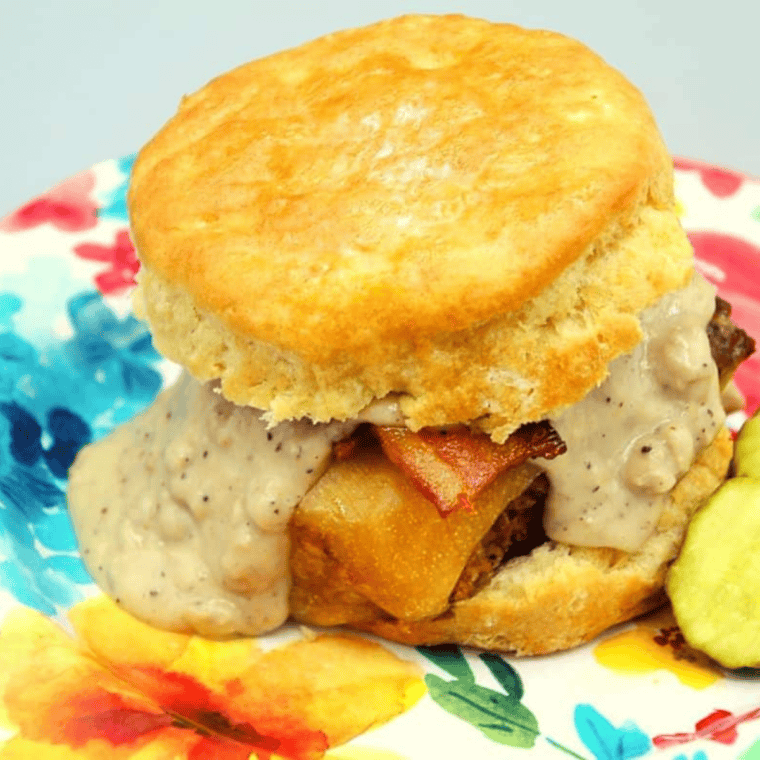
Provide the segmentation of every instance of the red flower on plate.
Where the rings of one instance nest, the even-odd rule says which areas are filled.
[[[707,165],[700,162],[688,159],[676,158],[674,164],[677,169],[687,171],[697,171],[704,186],[717,198],[726,198],[736,193],[744,182],[744,176],[740,173]]]
[[[426,692],[419,666],[401,659],[375,642],[337,634],[317,635],[270,648],[261,647],[255,638],[218,641],[155,629],[127,614],[105,597],[96,597],[75,605],[68,613],[77,638],[72,638],[53,621],[28,608],[16,607],[4,618],[0,640],[0,713],[4,727],[16,731],[8,740],[0,739],[0,757],[42,760],[126,760],[130,758],[186,760],[320,760],[328,750],[408,710]]]
[[[104,262],[111,264],[110,268],[95,277],[95,281],[100,291],[105,294],[114,294],[129,288],[135,284],[135,276],[140,266],[127,229],[117,232],[114,245],[110,246],[91,243],[83,243],[73,248],[75,255],[83,259]]]
[[[729,711],[721,709],[716,710],[695,724],[695,731],[672,734],[666,734],[655,736],[652,740],[654,745],[659,748],[666,748],[691,742],[700,739],[712,740],[722,744],[733,744],[738,737],[737,726],[742,723],[760,718],[760,707],[750,711],[736,715]]]
[[[46,193],[32,200],[0,221],[0,232],[20,232],[48,222],[63,232],[76,232],[93,228],[97,222],[97,204],[90,196],[95,186],[95,177],[91,171],[85,171],[66,180]]]

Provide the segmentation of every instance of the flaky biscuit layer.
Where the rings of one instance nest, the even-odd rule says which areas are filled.
[[[424,341],[386,344],[382,361],[370,363],[348,356],[322,367],[291,352],[239,335],[215,316],[198,308],[186,291],[145,269],[141,272],[138,310],[148,316],[156,346],[163,354],[185,365],[200,381],[221,378],[223,395],[236,402],[268,410],[273,421],[306,415],[316,420],[351,418],[371,400],[391,392],[402,392],[402,407],[412,428],[480,418],[480,426],[502,441],[522,422],[550,417],[580,399],[606,376],[609,361],[635,346],[642,336],[636,314],[657,299],[658,295],[686,284],[692,273],[691,250],[674,215],[645,208],[640,221],[628,235],[603,251],[594,245],[540,296],[519,309],[457,333],[440,332]]]
[[[374,398],[398,391],[412,427],[489,417],[483,425],[501,440],[521,421],[541,418],[577,400],[603,378],[610,359],[631,349],[641,336],[635,315],[666,292],[688,282],[692,253],[674,214],[671,162],[641,94],[586,47],[561,35],[455,16],[409,16],[335,34],[235,69],[184,100],[176,115],[140,154],[133,171],[129,202],[133,234],[144,267],[139,294],[160,350],[203,380],[219,377],[228,399],[266,409],[272,421],[305,416],[318,420],[350,417]]]

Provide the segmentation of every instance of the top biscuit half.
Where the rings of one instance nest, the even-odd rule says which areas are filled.
[[[500,441],[521,423],[554,415],[604,379],[609,362],[641,340],[637,314],[664,294],[689,282],[693,254],[674,212],[672,164],[644,98],[632,84],[583,45],[562,35],[457,16],[406,16],[328,36],[242,66],[217,78],[182,102],[177,113],[138,155],[128,197],[133,237],[143,266],[135,302],[149,320],[158,349],[203,381],[219,377],[223,394],[234,402],[263,409],[271,422],[306,416],[316,421],[349,418],[374,399],[398,392],[410,427],[475,421]]]

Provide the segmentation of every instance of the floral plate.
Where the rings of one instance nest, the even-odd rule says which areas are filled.
[[[687,647],[668,609],[620,627],[581,649],[548,657],[515,659],[453,647],[409,648],[361,637],[319,636],[291,627],[264,639],[215,642],[156,631],[132,619],[99,597],[80,559],[65,507],[66,473],[78,449],[149,404],[161,387],[176,376],[176,368],[156,354],[145,326],[132,315],[128,296],[138,265],[128,234],[124,196],[133,156],[104,162],[64,182],[0,222],[0,758],[218,758],[222,760],[335,758],[373,760],[470,757],[623,760],[646,757],[676,760],[760,759],[760,670],[726,671]],[[700,269],[732,304],[735,322],[760,337],[760,181],[698,162],[676,160],[676,182],[682,220],[694,246]],[[760,357],[743,364],[735,379],[747,400],[746,410],[730,419],[735,428],[760,405]]]

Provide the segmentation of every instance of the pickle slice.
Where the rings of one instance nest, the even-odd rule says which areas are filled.
[[[735,443],[734,461],[737,475],[742,476],[746,475],[760,480],[760,417],[757,413],[745,422]]]
[[[678,624],[690,645],[701,650],[726,667],[735,668],[760,665],[760,478],[736,477],[726,482],[706,503],[690,523],[684,545],[668,576],[667,588]]]

